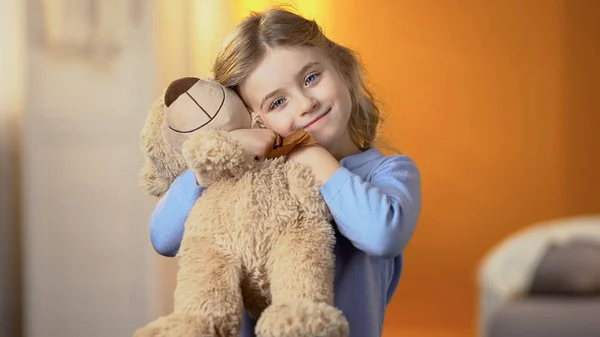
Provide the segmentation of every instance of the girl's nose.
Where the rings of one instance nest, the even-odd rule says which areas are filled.
[[[318,100],[312,97],[306,96],[304,96],[302,106],[299,112],[300,115],[309,114],[313,112],[318,106],[319,105]]]

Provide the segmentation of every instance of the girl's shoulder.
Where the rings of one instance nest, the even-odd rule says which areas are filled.
[[[341,164],[343,166],[351,171],[368,171],[371,173],[378,171],[394,170],[396,169],[403,168],[406,170],[417,169],[417,166],[414,160],[409,156],[405,154],[397,152],[389,154],[386,154],[376,147],[365,149],[360,153],[342,159]]]

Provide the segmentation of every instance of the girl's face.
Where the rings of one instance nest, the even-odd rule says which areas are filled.
[[[320,145],[337,157],[341,156],[345,153],[354,151],[356,147],[351,140],[347,126],[351,112],[351,99],[348,87],[333,65],[319,49],[311,47],[283,48],[270,48],[257,67],[240,86],[240,94],[245,102],[255,112],[259,112],[266,126],[284,137],[300,129],[304,129],[312,135]]]

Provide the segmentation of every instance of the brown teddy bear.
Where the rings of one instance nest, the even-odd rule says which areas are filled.
[[[178,255],[178,270],[173,313],[158,319],[135,332],[135,337],[156,336],[188,337],[209,336],[240,336],[242,308],[246,309],[250,316],[258,319],[255,333],[262,337],[341,337],[349,335],[349,326],[341,312],[333,306],[334,247],[335,239],[329,211],[319,192],[319,188],[308,168],[285,160],[285,153],[294,147],[315,142],[304,130],[277,141],[267,159],[257,159],[245,151],[241,144],[231,139],[228,131],[258,125],[235,92],[213,81],[187,77],[173,82],[151,110],[142,132],[141,143],[146,162],[141,174],[141,187],[151,195],[162,196],[177,176],[189,168],[193,169],[199,185],[207,187],[190,212]]]

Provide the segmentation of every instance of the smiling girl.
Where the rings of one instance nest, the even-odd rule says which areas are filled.
[[[335,306],[341,310],[348,320],[352,337],[381,337],[385,311],[396,289],[402,272],[404,251],[415,230],[421,207],[420,173],[414,162],[406,155],[385,156],[375,146],[380,113],[363,79],[362,68],[352,51],[328,39],[316,23],[286,10],[275,9],[262,13],[254,14],[243,21],[233,30],[216,59],[213,70],[216,81],[235,90],[250,110],[260,115],[267,129],[237,130],[231,132],[231,136],[240,141],[248,151],[260,158],[271,149],[277,134],[283,137],[303,128],[316,139],[317,144],[298,148],[288,155],[288,159],[309,166],[320,185],[320,191],[333,216],[336,231]],[[188,171],[174,182],[166,196],[159,201],[151,219],[151,240],[158,253],[167,256],[176,256],[183,235],[184,223],[193,204],[202,195],[203,187],[196,185],[193,171]],[[255,321],[245,314],[241,336],[254,336]]]

